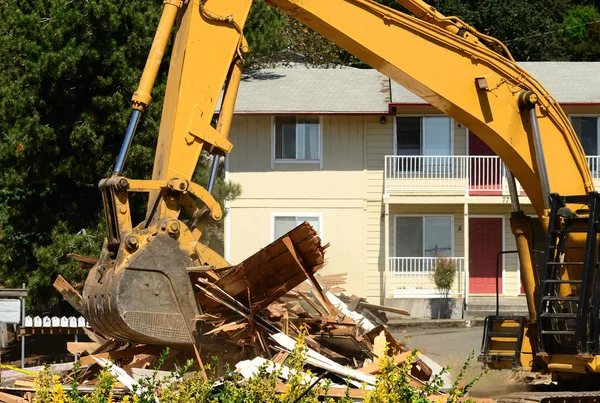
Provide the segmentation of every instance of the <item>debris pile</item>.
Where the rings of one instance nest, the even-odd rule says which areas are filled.
[[[379,366],[377,358],[385,354],[392,356],[396,364],[402,364],[411,353],[408,348],[393,337],[385,326],[385,311],[397,314],[409,314],[404,311],[371,304],[355,296],[347,297],[342,294],[345,275],[320,275],[316,274],[326,264],[324,252],[328,245],[323,245],[315,230],[308,223],[304,223],[238,265],[224,269],[209,267],[190,271],[191,280],[197,290],[196,297],[202,313],[198,319],[201,344],[185,347],[172,345],[161,369],[171,370],[184,364],[187,358],[193,357],[199,370],[204,374],[204,361],[217,354],[221,365],[231,364],[244,377],[248,378],[256,374],[259,367],[265,365],[269,368],[285,368],[286,359],[294,347],[299,334],[304,331],[307,350],[306,365],[313,373],[326,375],[332,383],[332,391],[342,387],[338,392],[343,393],[349,380],[352,396],[359,397],[366,387],[374,385]],[[113,361],[120,372],[116,375],[125,388],[135,374],[153,365],[166,346],[133,344],[105,338],[91,329],[86,329],[90,342],[69,343],[69,351],[80,356],[80,388],[92,387],[99,367]],[[18,382],[31,382],[27,375],[13,370],[2,374],[4,392],[22,397],[33,390]],[[431,379],[432,370],[418,358],[412,365],[410,380],[415,387]],[[76,309],[81,310],[81,296],[60,278],[55,286]],[[63,365],[56,370],[63,373],[63,382],[69,383],[70,369]],[[89,268],[90,258],[75,257]]]

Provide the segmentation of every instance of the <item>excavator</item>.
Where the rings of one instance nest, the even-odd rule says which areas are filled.
[[[593,380],[600,372],[600,278],[597,274],[600,221],[600,195],[595,192],[584,152],[566,114],[547,90],[516,63],[504,43],[482,33],[455,16],[445,16],[421,0],[397,0],[407,11],[397,11],[370,0],[263,0],[316,31],[473,131],[502,159],[510,171],[508,183],[512,202],[511,226],[519,254],[521,279],[528,305],[528,317],[494,316],[487,318],[481,360],[494,369],[517,369],[550,375],[556,383]],[[243,64],[250,50],[242,32],[253,0],[164,0],[163,11],[139,86],[132,98],[133,112],[111,177],[100,181],[108,233],[98,262],[90,272],[82,291],[86,316],[94,329],[117,340],[154,344],[202,344],[202,307],[190,282],[190,268],[229,268],[229,262],[199,241],[206,224],[220,220],[224,214],[212,194],[219,163],[234,147],[228,139]],[[148,181],[123,177],[124,164],[141,115],[150,106],[152,89],[171,34],[174,38],[152,178]],[[543,265],[538,266],[532,249],[532,224],[519,205],[516,179],[524,189],[547,232]],[[129,202],[130,193],[148,193],[147,217],[140,223],[132,223]],[[213,156],[208,181],[204,187],[191,180],[202,151]]]

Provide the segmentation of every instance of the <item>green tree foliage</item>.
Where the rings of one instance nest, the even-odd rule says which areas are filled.
[[[288,18],[281,12],[260,1],[255,1],[251,9],[244,29],[244,33],[250,47],[251,52],[246,61],[248,65],[259,65],[273,63],[286,48],[289,43],[289,38],[283,35],[283,33],[288,24]]]
[[[71,253],[98,256],[105,233],[100,195],[97,188],[98,181],[111,173],[131,112],[129,100],[138,83],[162,9],[162,2],[143,0],[118,1],[114,0],[5,0],[0,3],[0,130],[0,253],[0,287],[18,287],[23,282],[27,284],[35,301],[43,301],[47,307],[58,299],[50,284],[59,273],[71,281],[82,281],[86,274],[66,254]],[[154,92],[155,100],[143,117],[126,164],[125,175],[136,178],[148,178],[151,173],[168,63],[166,58]],[[240,192],[238,187],[229,188],[220,180],[216,184],[219,197],[231,197]]]
[[[427,3],[432,5],[443,14],[449,16],[457,16],[473,27],[506,43],[515,59],[521,61],[580,60],[600,60],[598,54],[592,48],[598,46],[598,38],[593,35],[598,24],[581,27],[575,32],[584,32],[588,35],[579,35],[581,42],[585,44],[581,50],[574,49],[574,43],[570,34],[572,27],[599,20],[597,10],[598,5],[591,1],[579,0],[508,0],[504,1],[486,0],[428,0]],[[394,0],[377,0],[381,3],[403,11],[403,7]]]
[[[600,60],[600,17],[597,12],[600,1],[580,0],[426,0],[426,3],[435,7],[444,15],[458,17],[481,32],[494,37],[506,43],[517,61]],[[289,18],[287,23],[280,32],[286,40],[278,42],[283,51],[270,54],[274,59],[266,59],[272,63],[286,61],[303,62],[311,66],[349,65],[359,67],[368,67],[345,51],[329,43],[318,34]],[[380,3],[406,13],[408,11],[395,0],[375,0]]]
[[[562,37],[568,50],[568,60],[595,61],[600,60],[600,14],[597,8],[591,5],[577,5],[569,10],[563,22],[563,27]]]

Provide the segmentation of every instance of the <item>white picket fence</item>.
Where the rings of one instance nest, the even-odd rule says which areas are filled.
[[[32,317],[27,315],[22,326],[26,328],[85,328],[89,327],[88,323],[83,316],[77,317],[50,317],[46,316],[42,317],[38,316]]]

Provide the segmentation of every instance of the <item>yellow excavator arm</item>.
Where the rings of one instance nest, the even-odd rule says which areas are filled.
[[[232,151],[228,136],[245,55],[249,50],[242,32],[253,0],[165,0],[163,15],[139,87],[132,100],[134,110],[113,176],[101,182],[109,233],[99,263],[90,273],[84,289],[84,301],[90,323],[106,335],[137,342],[190,344],[199,342],[196,329],[202,308],[196,302],[186,269],[191,266],[227,267],[227,261],[198,242],[207,221],[221,219],[221,208],[211,195],[220,157]],[[502,43],[477,31],[456,17],[445,17],[421,0],[399,0],[414,16],[391,9],[371,0],[263,0],[329,39],[470,129],[496,152],[525,190],[538,214],[547,226],[551,217],[550,192],[566,196],[586,195],[593,190],[592,178],[581,146],[567,116],[545,88],[518,65]],[[152,87],[173,26],[175,35],[152,179],[148,181],[128,180],[122,174],[127,152],[141,114],[150,104]],[[514,211],[513,229],[517,237],[523,281],[529,305],[530,323],[523,328],[531,349],[538,351],[535,339],[539,283],[532,258],[530,230],[513,191]],[[134,227],[129,216],[128,192],[146,192],[150,195],[146,220]],[[204,188],[190,182],[202,150],[214,155],[208,185]],[[216,125],[211,124],[223,87],[225,89]],[[179,216],[183,210],[192,218],[192,225],[186,226]],[[547,353],[540,361],[543,367],[553,362]],[[147,301],[162,297],[160,307]],[[573,242],[585,245],[585,238],[575,238]],[[149,291],[161,288],[160,295]]]

